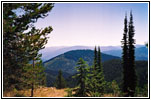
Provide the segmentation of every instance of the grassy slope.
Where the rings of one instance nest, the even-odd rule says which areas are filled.
[[[34,97],[63,97],[67,95],[67,92],[66,94],[65,89],[57,89],[53,87],[42,87],[44,88],[39,88],[35,90],[34,91]],[[4,97],[14,97],[16,93],[17,94],[18,93],[23,95],[27,97],[30,97],[31,93],[31,92],[30,88],[29,90],[24,90],[26,91],[20,90],[22,91],[16,91],[6,92],[4,93]]]

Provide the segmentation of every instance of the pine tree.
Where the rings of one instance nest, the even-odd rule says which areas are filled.
[[[125,16],[124,25],[125,23],[124,27],[124,31],[122,44],[123,46],[122,45],[123,49],[123,55],[122,57],[123,61],[122,65],[123,63],[123,91],[125,94],[125,96],[132,96],[133,98],[135,91],[135,90],[137,83],[137,78],[135,70],[135,48],[134,43],[135,45],[135,40],[133,38],[135,33],[134,32],[133,20],[132,11],[130,14],[130,20],[128,28],[127,27],[127,19]]]
[[[104,92],[105,82],[104,78],[103,69],[101,61],[101,54],[100,47],[98,47],[98,52],[95,46],[94,53],[94,59],[93,68],[91,70],[90,75],[88,74],[90,77],[88,79],[88,84],[89,82],[88,87],[88,94],[91,96],[101,96]]]
[[[114,96],[116,96],[120,95],[120,89],[116,81],[114,79],[111,83],[111,86]]]
[[[128,93],[128,81],[129,83],[128,76],[129,78],[128,73],[129,69],[127,68],[129,67],[128,64],[128,40],[127,42],[128,35],[127,37],[128,31],[127,20],[127,16],[125,16],[124,23],[124,30],[122,42],[123,47],[122,45],[123,50],[122,57],[123,72],[123,91],[124,93]]]
[[[94,70],[94,65],[90,67],[89,66],[86,80],[86,87],[87,85],[86,91],[89,96],[95,97],[97,92],[97,87],[96,89],[97,85],[96,86],[97,82],[96,75],[96,70]]]
[[[31,97],[33,97],[34,91],[33,93],[36,83],[34,83],[38,81],[37,78],[39,79],[39,82],[42,78],[42,77],[39,76],[39,77],[35,78],[37,77],[34,77],[36,73],[34,72],[37,72],[33,70],[35,70],[37,61],[40,60],[41,55],[37,53],[39,52],[39,50],[43,49],[45,44],[47,43],[47,37],[48,39],[47,34],[49,34],[52,30],[52,28],[50,27],[46,28],[43,30],[35,29],[35,27],[33,27],[30,32],[26,33],[26,36],[24,38],[25,42],[24,43],[25,47],[27,44],[28,46],[27,45],[28,49],[29,50],[25,51],[28,55],[28,58],[31,59],[32,63],[31,69],[28,71],[32,73],[27,75],[30,75],[27,77],[26,75],[27,80],[26,81],[30,80],[29,81],[33,80],[32,81],[31,85],[30,83],[31,87]],[[27,71],[28,73],[27,69],[26,72],[22,72],[26,74]],[[29,76],[29,80],[28,78]],[[40,80],[39,78],[40,78],[41,78]],[[44,74],[44,71],[43,72]]]
[[[56,88],[61,89],[66,87],[66,83],[65,80],[62,75],[62,70],[59,70],[59,71],[56,81]]]
[[[25,84],[24,86],[26,87],[24,88],[28,87],[26,88],[31,88],[31,97],[35,96],[34,95],[34,88],[37,88],[39,86],[45,86],[46,82],[46,76],[44,70],[45,70],[43,66],[42,65],[42,60],[37,58],[37,59],[32,60],[35,61],[32,63],[34,63],[34,67],[33,68],[33,64],[26,64],[28,65],[24,66],[24,71],[23,76],[24,76],[23,80]]]
[[[101,54],[100,47],[98,47],[98,53],[97,58],[98,56],[97,60],[98,58],[97,64],[98,66],[96,72],[97,88],[98,90],[97,91],[101,94],[105,93],[104,92],[105,82],[104,77],[102,64],[101,59]]]
[[[78,86],[79,86],[76,90],[75,96],[82,97],[83,97],[87,96],[86,89],[86,82],[87,78],[86,80],[87,76],[87,66],[88,66],[85,61],[81,58],[78,60],[77,66],[78,65],[76,68],[78,72],[79,73],[75,75],[77,76],[73,76],[76,77],[78,80]]]
[[[91,85],[90,89],[91,88],[90,90],[94,93],[98,90],[96,90],[97,86],[96,87],[97,83],[96,85],[97,81],[97,78],[96,80],[98,66],[98,56],[97,47],[95,45],[94,52],[94,60],[92,72],[91,77],[91,83],[92,81]]]
[[[97,78],[96,80],[98,66],[97,63],[98,63],[97,58],[98,60],[97,55],[98,55],[96,46],[95,45],[94,52],[94,59],[93,63],[92,68],[89,69],[89,72],[88,77],[89,77],[87,81],[88,85],[88,87],[87,91],[90,96],[95,96],[95,94],[97,91]]]
[[[129,63],[128,61],[129,65],[129,73],[128,71],[129,77],[128,76],[129,85],[128,83],[129,87],[129,91],[128,89],[129,92],[129,95],[132,96],[134,96],[135,90],[137,83],[137,79],[135,69],[135,48],[134,43],[135,45],[135,40],[133,39],[134,37],[135,32],[134,34],[135,29],[134,31],[133,20],[133,16],[131,11],[130,13],[130,20],[129,25],[128,40],[128,49],[129,47],[128,52],[128,57],[129,61],[128,59]]]
[[[100,47],[98,47],[98,52],[97,56],[98,54],[97,59],[98,70],[100,73],[103,69],[102,70],[101,59],[101,54]]]
[[[98,64],[97,59],[98,61],[97,56],[97,49],[95,45],[94,54],[94,70],[98,69],[97,68],[97,62]]]
[[[37,3],[3,3],[3,52],[3,80],[4,90],[9,89],[17,88],[18,89],[22,88],[21,83],[22,85],[22,72],[23,66],[24,66],[30,62],[33,58],[34,57],[30,57],[30,55],[28,51],[30,47],[31,43],[30,44],[26,43],[25,37],[27,37],[25,33],[23,33],[27,30],[30,31],[30,29],[32,26],[37,20],[37,19],[46,17],[48,15],[47,13],[53,8],[53,4],[51,3],[47,4]],[[25,13],[22,13],[20,14],[16,12],[19,10],[20,10]]]

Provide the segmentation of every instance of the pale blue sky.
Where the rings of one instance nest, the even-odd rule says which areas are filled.
[[[56,3],[54,7],[47,17],[43,19],[39,19],[37,23],[35,24],[37,28],[43,28],[47,26],[52,26],[53,28],[53,32],[48,36],[50,37],[46,46],[46,47],[55,46],[72,46],[76,45],[93,46],[98,45],[102,46],[117,45],[121,45],[121,41],[123,34],[124,20],[125,14],[127,11],[128,21],[129,19],[129,14],[131,9],[133,12],[135,31],[135,35],[136,43],[139,44],[143,44],[148,41],[148,4],[146,3]]]

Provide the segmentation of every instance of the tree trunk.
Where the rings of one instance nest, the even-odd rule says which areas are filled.
[[[31,97],[33,97],[34,93],[34,84],[32,83],[31,93]]]
[[[31,97],[33,97],[34,94],[34,83],[32,79],[32,87],[31,87]],[[35,64],[34,64],[34,58],[33,58],[33,66],[32,66],[34,68]],[[32,73],[34,73],[32,72]],[[32,74],[33,75],[33,74]]]

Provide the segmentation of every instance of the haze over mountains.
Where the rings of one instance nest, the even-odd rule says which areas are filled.
[[[148,60],[148,49],[145,47],[138,47],[140,48],[135,48],[135,59],[138,60]],[[108,51],[104,51],[103,53],[115,56],[121,57],[122,55],[122,50],[110,50]]]
[[[54,47],[47,47],[44,49],[43,49],[38,53],[42,53],[42,60],[45,61],[49,60],[50,59],[66,52],[73,50],[85,50],[89,49],[90,50],[94,50],[94,46],[56,46]],[[122,57],[121,56],[122,50],[121,46],[101,46],[101,52],[114,56]],[[135,57],[136,55],[136,60],[147,60],[148,58],[148,49],[143,45],[136,45],[136,53]]]

